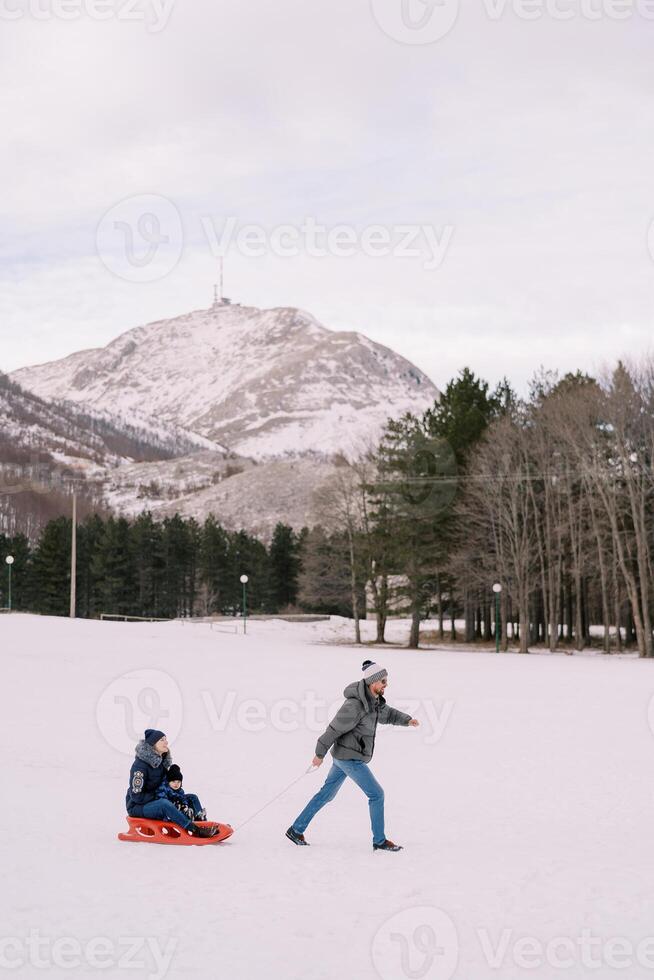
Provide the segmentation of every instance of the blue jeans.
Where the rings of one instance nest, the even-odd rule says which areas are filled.
[[[197,795],[193,794],[186,794],[186,801],[193,809],[196,817],[203,809],[202,805]]]
[[[177,809],[169,800],[163,799],[157,799],[142,806],[143,817],[149,819],[167,821],[174,823],[187,830],[191,825],[192,821]]]
[[[385,841],[384,818],[384,791],[373,775],[367,763],[359,760],[344,760],[334,759],[332,767],[322,788],[311,800],[292,825],[297,834],[302,834],[317,812],[335,797],[348,775],[368,797],[374,844],[381,844]]]

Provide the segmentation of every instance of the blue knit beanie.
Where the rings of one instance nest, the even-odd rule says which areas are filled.
[[[144,731],[145,740],[150,746],[154,746],[161,738],[165,737],[165,733],[160,731],[151,729],[148,729]]]

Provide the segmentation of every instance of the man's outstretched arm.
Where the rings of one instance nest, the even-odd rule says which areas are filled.
[[[382,724],[386,724],[417,727],[420,724],[418,720],[403,712],[388,705],[384,705],[379,712],[378,721]]]

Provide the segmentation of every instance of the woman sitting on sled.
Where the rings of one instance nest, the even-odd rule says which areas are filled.
[[[144,734],[144,739],[137,744],[135,751],[136,758],[131,768],[129,786],[126,797],[126,808],[129,816],[172,822],[198,837],[213,837],[219,832],[218,825],[204,826],[198,824],[185,813],[180,810],[168,798],[158,798],[158,793],[172,764],[172,759],[166,736],[163,732],[147,728]]]

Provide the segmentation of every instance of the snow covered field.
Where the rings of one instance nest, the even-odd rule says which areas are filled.
[[[342,688],[360,675],[361,651],[343,645],[344,623],[251,622],[247,636],[176,623],[126,624],[1,616],[3,808],[0,970],[12,976],[337,980],[583,978],[654,977],[654,737],[650,729],[654,665],[631,657],[499,655],[476,652],[376,652],[391,673],[387,700],[422,719],[420,729],[380,728],[372,768],[386,789],[387,833],[406,847],[400,854],[372,853],[366,798],[349,783],[307,830],[311,848],[296,848],[283,835],[328,770],[303,775],[330,707],[340,703]],[[146,725],[167,731],[188,792],[197,792],[213,817],[240,827],[229,842],[213,848],[120,844],[115,835],[125,827],[124,798],[134,742]]]

